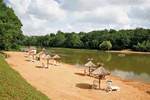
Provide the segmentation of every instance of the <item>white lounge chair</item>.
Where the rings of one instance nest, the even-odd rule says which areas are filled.
[[[34,60],[33,61],[32,56],[30,56],[30,62],[36,62],[36,60]]]
[[[54,61],[54,65],[56,66],[58,66],[60,65],[55,62],[57,61]]]
[[[45,68],[47,68],[46,64],[45,66],[44,63],[42,63],[42,67]]]
[[[120,89],[120,87],[114,86],[112,86],[110,82],[107,82],[107,89],[106,90],[110,93],[113,91],[119,91]]]
[[[94,89],[98,90],[99,88],[99,86],[98,81],[94,80],[93,79],[92,89]]]

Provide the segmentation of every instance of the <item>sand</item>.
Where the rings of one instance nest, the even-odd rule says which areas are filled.
[[[150,52],[140,52],[136,51],[124,50],[119,51],[115,50],[117,51],[109,50],[111,51],[107,51],[105,52],[110,52],[123,53],[129,53],[142,54],[150,54]]]
[[[113,91],[109,93],[104,90],[106,87],[106,80],[102,80],[101,83],[101,90],[90,89],[94,79],[98,81],[99,80],[89,76],[83,76],[83,70],[82,68],[78,68],[73,65],[66,64],[62,63],[59,63],[60,66],[53,66],[52,64],[50,69],[45,69],[41,68],[42,64],[42,62],[46,64],[46,60],[35,62],[29,62],[29,58],[27,58],[26,53],[22,52],[4,52],[10,55],[11,57],[6,59],[6,60],[11,67],[15,70],[20,73],[20,74],[24,79],[38,90],[42,92],[48,96],[52,100],[134,100],[150,100],[150,85],[148,84],[138,82],[130,81],[114,76],[110,75],[111,76],[106,76],[106,79],[112,79],[113,81],[112,86],[117,86],[121,88],[119,92],[115,91]],[[50,62],[53,63],[52,59]]]

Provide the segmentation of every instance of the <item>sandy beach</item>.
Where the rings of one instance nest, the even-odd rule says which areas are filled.
[[[129,53],[142,54],[150,54],[150,52],[141,52],[135,51],[123,50],[119,51],[115,50],[117,51],[111,50],[110,51],[106,51],[106,52],[110,52],[123,53]]]
[[[24,79],[38,90],[42,92],[48,96],[51,100],[134,100],[150,100],[150,84],[147,84],[139,82],[127,80],[117,77],[112,75],[106,76],[106,80],[102,80],[101,83],[101,90],[90,89],[93,82],[93,80],[99,80],[89,76],[83,76],[83,69],[81,68],[76,67],[73,65],[66,64],[62,63],[59,63],[60,66],[55,66],[51,65],[50,69],[45,69],[41,68],[42,64],[42,62],[46,64],[45,60],[34,62],[29,62],[29,58],[27,56],[25,52],[4,52],[10,55],[12,57],[7,58],[6,60],[10,66],[11,67],[15,70],[20,73],[20,74]],[[106,88],[106,81],[107,79],[111,79],[113,80],[112,85],[120,87],[120,91],[119,92],[113,91],[109,93],[104,90],[102,90]],[[53,63],[52,59],[50,62]]]

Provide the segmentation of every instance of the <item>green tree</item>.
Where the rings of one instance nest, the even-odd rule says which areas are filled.
[[[21,30],[22,24],[21,22],[15,14],[12,8],[7,7],[5,3],[4,4],[3,0],[1,0],[0,3],[0,49],[10,50],[16,48],[16,50],[19,46],[16,45],[22,45],[22,42],[24,38],[24,35],[23,35]]]
[[[64,45],[65,39],[66,41],[65,35],[61,34],[57,34],[53,39],[52,42],[52,46],[57,47],[63,47]]]
[[[81,48],[83,44],[81,40],[80,39],[79,35],[77,34],[70,34],[70,36],[68,36],[66,40],[64,45],[66,46],[64,47],[75,48]]]
[[[99,45],[100,49],[105,50],[110,50],[112,47],[112,45],[110,41],[104,41]]]
[[[133,50],[138,51],[148,52],[147,51],[149,52],[150,50],[150,41],[148,40],[149,41],[144,41],[141,43],[138,42],[137,45],[133,45]]]

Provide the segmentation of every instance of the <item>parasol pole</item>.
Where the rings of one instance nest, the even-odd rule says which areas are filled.
[[[47,69],[49,64],[49,59],[47,59]]]
[[[99,76],[99,90],[100,88],[100,74]]]
[[[90,66],[89,68],[89,77],[90,75]]]

